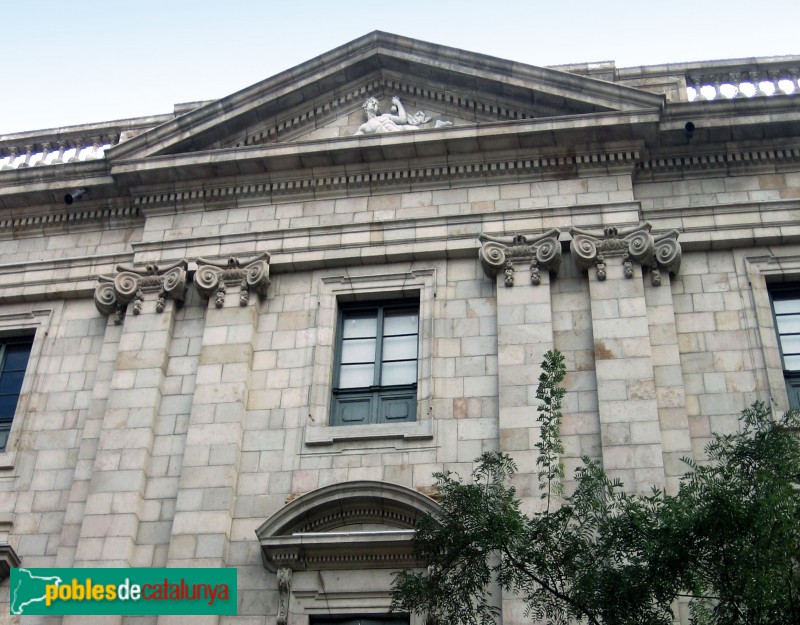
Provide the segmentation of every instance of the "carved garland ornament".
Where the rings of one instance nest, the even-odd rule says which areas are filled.
[[[290,595],[292,576],[292,568],[283,567],[278,569],[277,574],[277,582],[279,594],[279,603],[277,617],[276,621],[277,625],[287,625],[288,620]]]
[[[157,292],[156,312],[163,312],[167,296],[178,302],[184,302],[187,283],[187,261],[183,259],[162,269],[154,264],[149,264],[142,268],[122,265],[118,266],[116,276],[100,276],[94,299],[98,311],[106,317],[113,313],[115,324],[121,323],[127,303],[133,302],[133,315],[140,314],[145,293]]]
[[[265,296],[270,283],[269,274],[269,254],[265,252],[250,260],[243,266],[243,262],[236,258],[232,257],[225,262],[219,262],[201,258],[197,259],[198,268],[193,279],[198,291],[204,299],[214,298],[215,307],[222,308],[227,286],[240,284],[240,292],[239,303],[241,307],[248,304],[250,290],[254,291],[261,296]]]
[[[520,233],[511,238],[500,238],[480,233],[479,239],[482,245],[479,251],[479,256],[486,275],[493,278],[502,270],[505,274],[504,284],[509,287],[514,285],[514,270],[513,263],[530,261],[530,277],[532,285],[538,285],[541,281],[540,270],[543,268],[557,275],[560,266],[561,248],[558,238],[561,233],[558,229],[554,228],[530,239]]]
[[[681,248],[677,241],[678,230],[671,230],[654,237],[651,233],[651,223],[646,222],[624,230],[613,227],[606,227],[602,234],[571,227],[572,240],[570,248],[578,266],[583,269],[596,268],[598,280],[605,280],[607,272],[606,259],[610,257],[620,257],[626,278],[633,278],[633,262],[649,268],[651,273],[651,281],[654,286],[661,285],[661,271],[667,271],[674,274],[678,272],[681,261]]]

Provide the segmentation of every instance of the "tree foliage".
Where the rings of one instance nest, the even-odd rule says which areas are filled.
[[[671,498],[655,488],[649,496],[627,494],[618,480],[610,480],[597,461],[586,457],[575,473],[575,492],[565,496],[561,483],[564,474],[559,433],[565,368],[559,352],[547,352],[539,382],[541,440],[536,449],[543,512],[525,515],[509,479],[517,469],[512,459],[504,453],[483,453],[469,481],[448,472],[434,474],[442,513],[419,521],[415,542],[416,554],[429,565],[427,571],[403,571],[396,575],[393,594],[394,610],[427,614],[432,623],[471,625],[495,623],[499,612],[498,586],[523,601],[530,620],[562,625],[573,622],[609,625],[665,625],[673,622],[672,604],[679,595],[692,596],[692,620],[699,625],[780,625],[798,622],[798,548],[800,544],[800,505],[796,486],[800,480],[800,446],[793,430],[799,423],[795,412],[774,421],[765,406],[758,404],[743,413],[743,429],[738,435],[716,436],[707,449],[709,464],[699,465],[690,461],[678,495]]]
[[[691,605],[692,622],[701,625],[768,625],[800,623],[800,447],[798,436],[800,413],[792,411],[775,420],[764,403],[757,403],[741,413],[742,429],[737,434],[716,436],[706,449],[710,464],[700,465],[687,459],[691,470],[683,478],[678,497],[668,500],[663,519],[674,531],[680,542],[690,581],[687,588],[693,598]]]

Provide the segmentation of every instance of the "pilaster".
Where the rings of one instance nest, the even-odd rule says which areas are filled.
[[[657,407],[661,432],[663,458],[667,493],[673,495],[677,494],[680,477],[686,472],[687,466],[682,462],[682,458],[692,456],[692,450],[686,403],[685,388],[683,378],[671,286],[671,277],[668,271],[662,275],[660,286],[649,286],[645,283],[645,297],[649,327],[649,334],[653,357]]]
[[[95,296],[96,307],[104,314],[114,313],[116,322],[123,321],[128,303],[133,302],[133,314],[127,316],[121,331],[109,393],[98,441],[75,558],[75,566],[132,566],[155,432],[155,426],[168,359],[167,350],[173,334],[176,304],[183,300],[187,277],[185,260],[161,270],[154,264],[142,269],[120,266],[115,277],[101,277]]]
[[[498,390],[499,396],[499,448],[513,457],[519,470],[513,481],[518,493],[526,507],[535,507],[538,500],[537,482],[536,453],[530,451],[539,437],[536,408],[536,393],[544,353],[553,348],[553,333],[550,279],[559,269],[561,252],[557,228],[533,237],[518,235],[507,239],[480,235],[482,245],[479,254],[485,273],[490,277],[496,277],[497,285]]]
[[[92,394],[78,449],[78,456],[65,514],[63,521],[56,560],[56,567],[68,567],[73,566],[92,477],[98,448],[99,437],[103,429],[103,422],[111,390],[111,385],[123,326],[116,324],[112,319],[108,319],[98,362]]]
[[[610,227],[600,234],[573,228],[571,250],[579,266],[589,270],[592,325],[595,353],[603,463],[605,471],[610,477],[621,479],[628,490],[645,493],[653,486],[664,488],[666,484],[656,373],[642,268],[650,269],[650,280],[654,286],[662,284],[665,275],[678,270],[680,259],[680,249],[676,242],[677,233],[667,233],[655,239],[650,233],[650,225],[646,223],[624,230]]]
[[[171,567],[223,567],[227,565],[234,503],[245,429],[246,410],[258,317],[257,299],[250,295],[251,290],[264,296],[269,283],[268,255],[264,254],[246,264],[233,257],[222,264],[199,258],[195,282],[202,296],[208,298],[205,325],[187,433],[167,565]],[[184,622],[181,617],[160,616],[158,621],[161,625]],[[218,623],[219,616],[195,617],[196,622],[206,624]]]

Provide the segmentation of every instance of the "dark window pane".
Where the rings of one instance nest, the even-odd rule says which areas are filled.
[[[10,371],[15,370],[24,371],[26,368],[31,348],[31,344],[12,344],[6,346],[5,363],[4,361],[3,371]]]
[[[18,394],[14,394],[12,395],[0,395],[0,419],[11,419],[13,418],[18,400]]]
[[[9,394],[18,395],[21,388],[24,376],[24,371],[14,371],[10,372],[3,372],[0,378],[0,394],[4,395]]]
[[[21,339],[12,339],[4,343],[0,342],[0,356],[2,360],[2,368],[0,372],[0,450],[5,449],[17,405],[26,367],[28,363],[33,337]]]

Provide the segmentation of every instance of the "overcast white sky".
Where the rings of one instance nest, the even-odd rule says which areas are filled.
[[[21,131],[171,112],[175,103],[220,98],[376,29],[536,65],[612,60],[620,67],[712,59],[799,54],[800,0],[676,0],[538,1],[407,0],[399,2],[332,1],[156,0],[6,0],[0,3],[0,22],[3,26],[2,59],[0,63],[0,135]]]

